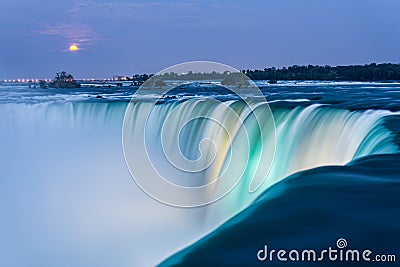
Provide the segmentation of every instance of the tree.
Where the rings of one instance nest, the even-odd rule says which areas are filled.
[[[79,88],[80,86],[80,84],[76,81],[75,80],[71,74],[69,74],[65,71],[60,71],[62,72],[57,73],[53,81],[49,83],[49,87],[54,88]]]

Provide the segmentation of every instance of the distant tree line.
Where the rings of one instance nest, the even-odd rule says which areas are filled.
[[[374,63],[366,65],[334,66],[324,66],[312,65],[304,66],[294,65],[289,67],[277,68],[273,67],[260,70],[242,70],[242,73],[246,74],[251,80],[267,80],[271,81],[286,80],[318,80],[341,81],[396,81],[400,80],[400,64],[393,64],[389,63],[385,64],[379,64]],[[226,80],[228,83],[237,79],[232,77],[235,73],[231,73],[227,71],[220,73],[214,71],[209,73],[197,73],[190,71],[187,73],[178,74],[173,72],[165,73],[160,76],[160,79],[165,80]],[[142,81],[152,76],[151,75],[144,77],[140,77]]]
[[[126,77],[126,80],[131,81],[137,82],[137,83],[141,84],[143,83],[151,77],[153,76],[152,74],[148,75],[149,74],[136,74],[131,77]]]
[[[278,68],[273,67],[260,70],[242,70],[241,72],[246,75],[252,80],[267,80],[271,83],[275,83],[279,80],[299,80],[303,81],[308,80],[345,81],[400,81],[400,64],[393,64],[389,63],[381,64],[372,63],[367,65],[334,66],[320,66],[316,65],[300,66],[296,65],[288,67]],[[154,86],[164,86],[166,80],[184,80],[188,81],[193,80],[221,80],[222,85],[231,85],[246,86],[247,81],[238,73],[232,73],[228,71],[222,73],[216,72],[204,73],[188,71],[190,72],[180,74],[172,72],[162,74],[156,77],[150,84]],[[80,87],[79,82],[75,80],[73,76],[64,71],[60,71],[55,77],[52,82],[48,83],[44,81],[40,81],[39,86],[42,88],[76,88]],[[132,81],[132,85],[141,85],[154,75],[151,74],[137,74],[130,77],[126,77],[125,80]]]
[[[377,64],[374,63],[366,65],[336,66],[337,67],[327,66],[315,66],[311,65],[305,66],[301,66],[295,65],[287,68],[285,67],[278,69],[273,67],[262,70],[243,70],[242,72],[248,76],[251,80],[319,80],[342,81],[389,81],[400,80],[400,64]]]

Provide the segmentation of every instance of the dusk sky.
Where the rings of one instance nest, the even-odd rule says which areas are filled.
[[[310,64],[333,65],[363,64],[373,62],[400,63],[400,0],[304,0],[194,1],[168,1],[154,0],[150,1],[66,0],[1,0],[0,19],[1,23],[0,34],[0,79],[31,78],[52,78],[57,71],[66,70],[78,78],[111,78],[113,74],[130,75],[137,73],[154,73],[174,64],[196,60],[208,60],[227,64],[237,69]],[[75,43],[80,50],[71,52],[68,48]]]

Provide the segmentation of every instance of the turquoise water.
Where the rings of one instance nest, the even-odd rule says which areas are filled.
[[[257,266],[261,265],[280,266],[370,266],[377,265],[398,266],[400,228],[398,227],[400,195],[399,164],[400,154],[365,157],[345,166],[332,166],[322,167],[295,174],[268,189],[245,210],[202,239],[163,262],[160,266]],[[257,257],[258,250],[263,250],[266,244],[270,255],[271,250],[300,251],[312,249],[317,252],[316,260],[296,261],[295,253],[292,260],[285,254],[286,261],[280,261],[276,256],[261,262]],[[362,257],[357,261],[352,261],[351,257],[341,260],[336,241],[343,237],[347,242],[347,249],[363,251],[367,249],[371,251],[370,262],[363,261]],[[320,260],[320,252],[330,247],[336,251],[336,260],[331,261],[327,254]],[[377,255],[395,255],[395,262],[374,262]]]

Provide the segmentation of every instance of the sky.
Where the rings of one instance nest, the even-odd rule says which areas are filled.
[[[223,63],[238,69],[249,69],[313,64],[326,65],[343,65],[387,62],[400,63],[400,0],[271,0],[223,1],[205,0],[201,1],[173,0],[132,1],[124,0],[1,0],[0,19],[0,79],[35,78],[52,78],[57,71],[66,70],[78,78],[110,78],[115,74],[131,76],[136,73],[154,73],[175,64],[197,60],[205,60]],[[71,52],[68,48],[75,43],[80,50]]]

